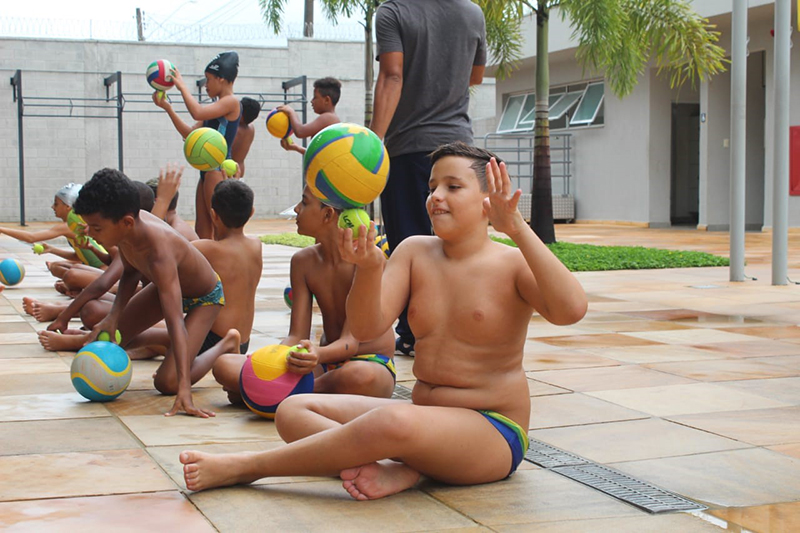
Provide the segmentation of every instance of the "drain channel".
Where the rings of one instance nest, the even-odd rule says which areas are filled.
[[[396,384],[394,391],[391,398],[394,399],[406,400],[411,401],[412,397],[412,390],[400,384]]]
[[[707,508],[695,502],[613,469],[590,461],[571,453],[534,439],[530,439],[530,446],[525,459],[544,468],[574,480],[634,506],[652,514],[673,512],[702,510]]]

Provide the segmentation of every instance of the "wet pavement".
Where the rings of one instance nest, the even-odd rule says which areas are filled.
[[[31,246],[0,236],[0,258],[15,257],[27,267],[25,281],[0,293],[0,528],[21,531],[114,529],[119,531],[166,530],[387,531],[712,531],[717,530],[798,531],[800,522],[800,287],[770,285],[770,233],[747,233],[747,275],[757,280],[730,283],[728,267],[578,273],[591,302],[586,319],[570,327],[553,326],[534,316],[530,323],[524,361],[531,394],[531,437],[707,506],[703,512],[651,515],[600,492],[526,461],[509,480],[476,487],[451,487],[427,481],[397,496],[373,502],[352,502],[336,480],[321,478],[276,478],[250,486],[190,493],[182,483],[178,453],[187,447],[212,451],[263,450],[283,445],[271,423],[227,404],[226,395],[209,376],[195,386],[196,401],[217,411],[215,420],[162,417],[173,401],[154,392],[150,377],[157,362],[136,361],[132,385],[117,401],[102,405],[85,401],[73,390],[68,373],[73,354],[47,352],[38,344],[36,331],[46,327],[22,311],[22,296],[62,302],[41,257],[29,252]],[[597,244],[639,245],[727,254],[727,234],[683,229],[655,230],[631,227],[574,224],[556,227],[559,240]],[[264,270],[258,292],[251,350],[276,342],[288,332],[289,312],[282,301],[294,248],[263,246]],[[294,230],[293,222],[261,219],[246,226],[251,235]],[[800,281],[800,233],[790,234],[789,278]],[[397,357],[399,384],[413,387],[412,358]],[[320,318],[315,313],[314,333],[320,335]]]

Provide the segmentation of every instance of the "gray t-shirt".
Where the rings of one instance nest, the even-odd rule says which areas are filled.
[[[377,10],[375,23],[378,55],[391,52],[403,52],[403,85],[401,97],[385,137],[385,144],[390,156],[433,150],[441,144],[460,140],[472,145],[473,135],[468,111],[469,99],[469,81],[473,66],[483,66],[486,62],[485,20],[480,7],[468,0],[386,0]]]

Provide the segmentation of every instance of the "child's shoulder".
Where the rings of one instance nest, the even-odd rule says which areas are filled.
[[[318,243],[313,245],[303,248],[293,254],[290,262],[291,266],[303,267],[318,262],[321,257],[321,253],[322,245]]]

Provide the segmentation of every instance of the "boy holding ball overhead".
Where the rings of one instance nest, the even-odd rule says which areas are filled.
[[[276,416],[277,429],[288,445],[258,453],[215,455],[188,450],[180,454],[187,489],[196,490],[251,481],[270,476],[340,476],[348,493],[357,500],[381,498],[413,487],[422,475],[456,486],[498,481],[512,474],[525,455],[530,414],[530,392],[522,363],[525,340],[533,310],[554,324],[573,324],[582,318],[588,306],[582,286],[531,230],[516,208],[522,191],[513,191],[506,167],[486,151],[457,142],[435,150],[426,206],[436,236],[416,236],[406,239],[394,251],[386,266],[381,251],[373,245],[374,225],[353,244],[349,229],[340,232],[339,248],[342,258],[357,265],[346,306],[351,330],[355,338],[369,338],[388,329],[408,303],[410,324],[417,335],[414,373],[417,379],[411,402],[344,395],[327,397],[311,394],[292,396],[281,403]],[[506,233],[518,245],[518,249],[491,241],[487,232],[490,221],[495,230]]]
[[[388,398],[393,393],[396,373],[393,360],[393,336],[390,328],[368,339],[358,340],[350,332],[345,309],[347,295],[356,267],[342,259],[337,245],[339,210],[321,203],[306,186],[301,200],[295,207],[298,234],[314,237],[317,243],[298,252],[292,257],[290,271],[293,300],[289,335],[280,343],[287,346],[300,345],[309,352],[291,352],[288,361],[288,371],[300,374],[316,373],[314,391],[321,393],[357,394]],[[213,368],[214,376],[224,387],[232,401],[239,401],[239,376],[246,359],[245,355],[227,354],[219,358]],[[319,347],[311,342],[312,300],[314,296],[321,311],[325,341]]]
[[[234,94],[233,85],[238,73],[238,55],[234,50],[218,54],[205,68],[206,90],[209,96],[216,101],[206,105],[200,104],[193,95],[176,67],[173,78],[175,87],[180,91],[187,109],[196,123],[192,125],[186,124],[174,110],[168,100],[160,95],[157,90],[153,95],[153,103],[167,112],[174,126],[184,139],[194,130],[200,127],[208,127],[218,130],[225,138],[228,150],[225,159],[230,159],[240,119],[241,106]],[[226,177],[220,169],[202,172],[197,187],[195,200],[196,208],[196,216],[195,231],[201,239],[213,238],[213,227],[211,221],[211,199],[215,186]]]

